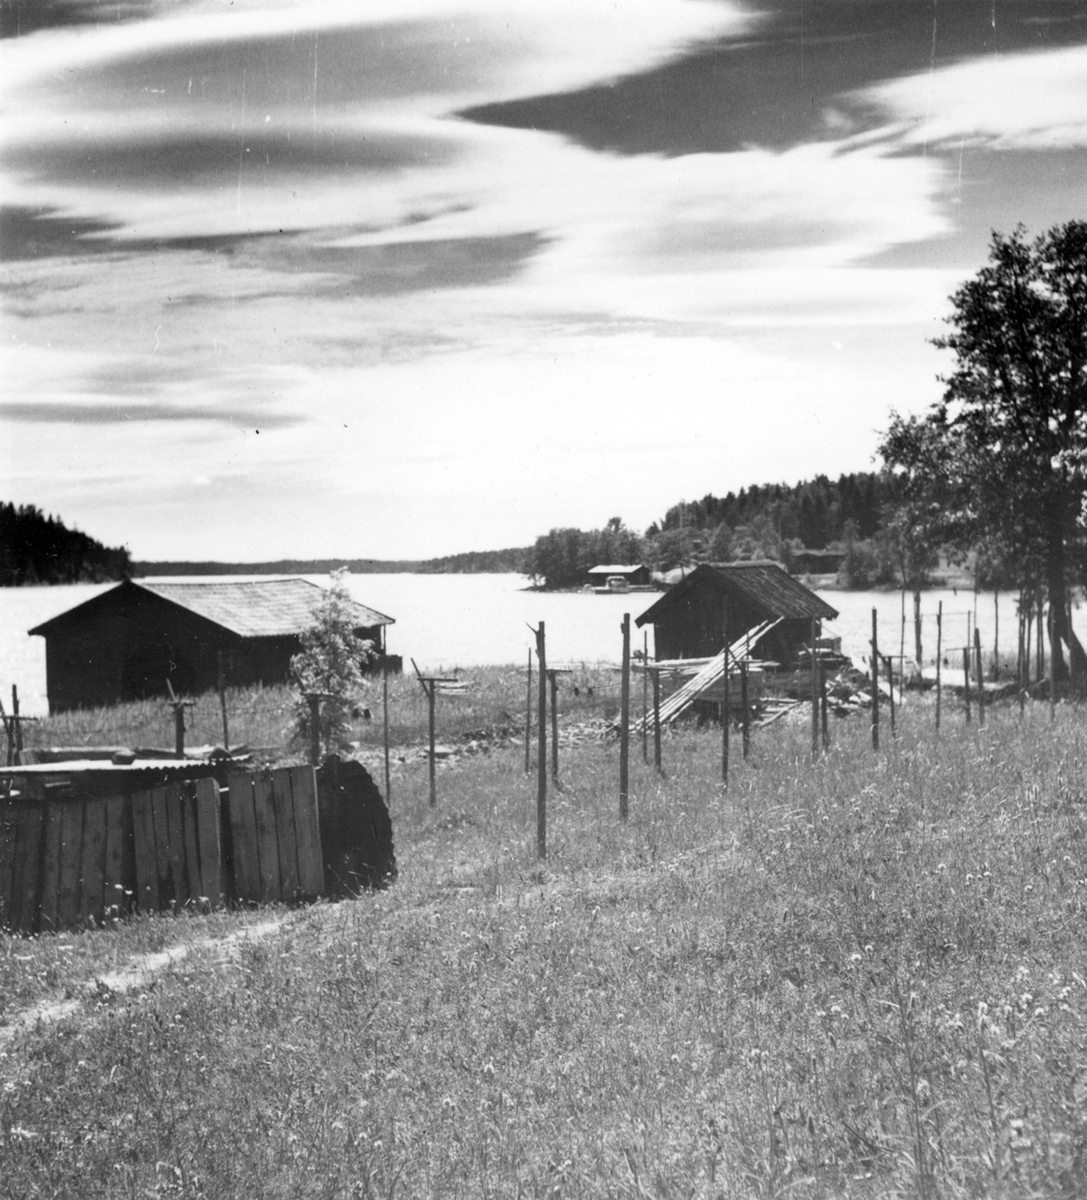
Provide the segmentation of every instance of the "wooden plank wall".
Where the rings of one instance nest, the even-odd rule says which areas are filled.
[[[325,882],[315,773],[311,767],[292,767],[256,774],[232,773],[224,805],[214,778],[166,784],[121,796],[75,795],[0,801],[0,926],[15,932],[31,933],[97,925],[133,910],[153,912],[191,904],[216,905],[225,900],[247,902],[295,902],[324,894]]]
[[[269,770],[260,774],[232,773],[228,779],[230,828],[233,854],[233,898],[242,902],[297,901],[322,895],[325,889],[315,774],[310,767]]]

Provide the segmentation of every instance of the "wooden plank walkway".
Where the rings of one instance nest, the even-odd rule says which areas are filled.
[[[660,707],[660,722],[662,726],[680,716],[692,703],[723,678],[726,653],[724,649],[715,656],[696,674],[663,702]],[[734,665],[743,657],[768,633],[780,623],[781,617],[773,621],[766,621],[751,629],[735,642],[727,651],[730,667],[730,676],[735,670]],[[652,714],[647,713],[634,724],[634,731],[639,733],[654,720]]]

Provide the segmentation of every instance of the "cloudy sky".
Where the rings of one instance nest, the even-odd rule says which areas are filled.
[[[927,341],[941,331],[949,293],[984,262],[990,231],[1024,223],[1031,233],[1087,213],[1087,3],[1082,0],[77,0],[4,0],[0,68],[3,331],[0,382],[1,498],[35,504],[138,558],[417,557],[530,543],[553,525],[599,526],[615,514],[641,530],[676,502],[749,485],[873,468],[873,451],[890,410],[922,410],[938,396],[942,356]]]

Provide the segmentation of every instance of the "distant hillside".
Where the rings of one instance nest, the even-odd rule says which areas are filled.
[[[528,550],[524,548],[511,548],[502,550],[469,552],[425,560],[327,559],[303,560],[289,559],[261,562],[157,561],[138,561],[132,567],[139,576],[277,574],[308,575],[326,574],[345,567],[353,574],[402,573],[430,574],[451,573],[518,573],[523,571]]]
[[[34,506],[0,503],[0,586],[16,586],[36,584],[63,584],[85,582],[105,582],[124,579],[133,573],[129,552],[122,548],[109,548],[77,530],[69,529],[57,518],[46,515]]]

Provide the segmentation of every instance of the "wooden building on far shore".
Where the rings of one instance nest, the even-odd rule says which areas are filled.
[[[287,681],[291,658],[301,650],[300,634],[314,623],[316,609],[326,595],[325,589],[300,578],[240,581],[152,582],[128,580],[28,631],[45,638],[48,700],[51,713],[167,694],[169,684],[177,694],[197,694],[217,687],[221,662],[227,686],[281,683]],[[394,619],[354,602],[355,632],[372,643],[380,656],[385,654],[385,629]]]
[[[657,660],[710,657],[719,653],[725,644],[724,616],[727,608],[727,634],[730,645],[742,637],[747,630],[763,621],[780,619],[780,623],[759,643],[758,656],[771,659],[787,669],[795,667],[801,647],[810,644],[812,619],[817,620],[817,637],[821,632],[821,621],[835,619],[839,613],[774,562],[732,562],[723,564],[701,564],[636,619],[637,626],[653,625],[655,653]]]

